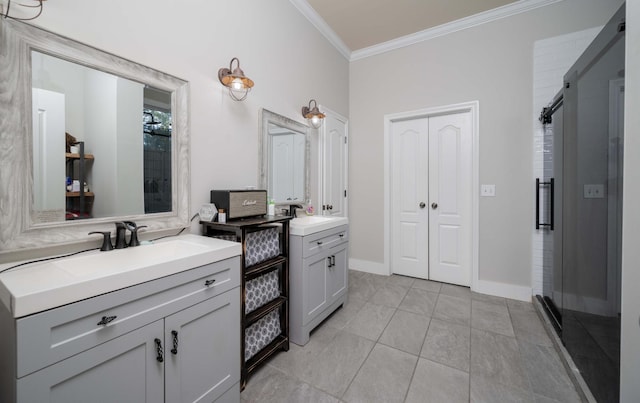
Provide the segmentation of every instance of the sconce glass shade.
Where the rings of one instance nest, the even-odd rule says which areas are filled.
[[[254,83],[250,78],[246,77],[240,66],[239,59],[234,57],[231,61],[229,68],[219,68],[218,75],[219,80],[224,86],[229,88],[229,93],[232,99],[236,101],[241,101],[245,99],[248,93],[254,85]],[[234,60],[236,64],[235,70],[233,67]]]
[[[308,106],[302,106],[302,114],[308,121],[310,125],[314,128],[319,128],[322,124],[324,117],[325,119],[325,114],[321,113],[318,108],[316,101],[311,99]],[[313,102],[313,109],[311,106]]]

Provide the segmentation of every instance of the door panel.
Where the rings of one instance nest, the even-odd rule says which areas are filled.
[[[330,304],[347,291],[347,282],[348,272],[347,273],[348,261],[346,246],[339,250],[331,250],[332,255],[333,265],[330,269],[330,274],[329,272],[330,280],[329,282],[330,286],[329,292],[330,298]]]
[[[428,278],[428,214],[425,208],[420,207],[422,202],[426,206],[428,194],[427,172],[428,138],[427,132],[428,126],[427,118],[398,122],[394,122],[392,132],[393,139],[392,148],[392,251],[392,269],[394,273],[422,278]]]
[[[32,93],[33,127],[33,182],[34,193],[33,207],[35,211],[45,211],[50,218],[56,217],[55,221],[65,221],[65,188],[59,184],[64,183],[65,175],[65,158],[63,152],[65,145],[65,95],[60,93],[37,88],[34,88]]]
[[[320,203],[326,207],[323,212],[324,215],[341,216],[346,216],[347,199],[345,193],[346,190],[347,150],[346,138],[347,134],[347,122],[328,112],[324,124],[324,159],[323,192],[324,196]]]
[[[164,401],[164,365],[156,360],[158,353],[154,340],[163,334],[163,321],[159,320],[136,330],[121,336],[22,378],[17,381],[17,400],[23,402],[37,402],[64,403],[98,401],[102,403],[141,402],[155,403]]]
[[[454,265],[460,265],[459,257],[460,247],[459,249],[460,230],[459,226],[453,226],[441,225],[439,229],[441,234],[439,234],[441,242],[439,242],[440,249],[439,250],[441,264]]]
[[[239,291],[235,289],[222,294],[167,317],[165,321],[165,372],[166,402],[210,402],[216,399],[239,380],[240,370],[240,326],[226,326],[230,323],[236,323],[240,313],[240,303]],[[229,348],[230,341],[234,348]]]
[[[470,286],[471,270],[471,251],[472,247],[471,230],[472,198],[471,200],[472,174],[471,170],[472,156],[471,113],[466,113],[438,116],[429,118],[429,247],[429,279],[466,286]]]
[[[303,304],[303,313],[304,311],[303,325],[306,325],[313,318],[316,313],[323,310],[328,305],[327,294],[328,281],[327,276],[327,271],[329,252],[325,252],[309,258],[312,261],[308,264],[306,281],[303,292],[304,297]]]

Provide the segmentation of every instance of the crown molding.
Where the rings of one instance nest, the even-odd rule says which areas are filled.
[[[347,47],[347,46],[325,21],[309,4],[306,0],[289,0],[316,28],[348,61],[351,56],[351,49]]]
[[[563,1],[564,0],[520,0],[510,4],[457,20],[395,39],[368,47],[352,51],[347,46],[316,11],[312,8],[306,0],[289,0],[346,59],[352,61],[380,54],[418,43],[483,24],[529,11]]]
[[[444,24],[408,35],[395,39],[351,52],[350,61],[357,60],[391,51],[452,33],[470,28],[490,22],[542,7],[557,3],[564,0],[521,0],[516,2]],[[304,0],[295,0],[301,2],[307,2]]]

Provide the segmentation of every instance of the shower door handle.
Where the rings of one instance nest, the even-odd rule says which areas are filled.
[[[540,229],[540,227],[547,227],[551,230],[554,231],[554,178],[552,178],[547,182],[541,182],[539,178],[536,178],[536,218],[535,220],[536,230]],[[550,207],[549,212],[549,223],[540,223],[540,187],[549,187],[549,203]]]

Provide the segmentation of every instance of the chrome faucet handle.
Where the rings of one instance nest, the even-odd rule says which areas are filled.
[[[130,241],[128,246],[131,247],[139,246],[140,244],[139,240],[137,235],[139,230],[143,228],[148,228],[146,227],[148,226],[145,225],[141,226],[135,226],[132,230],[130,227],[131,235]]]
[[[109,251],[113,249],[113,246],[111,242],[110,232],[108,231],[93,231],[88,233],[89,235],[94,234],[99,234],[103,235],[103,241],[102,245],[100,249],[102,251]]]

